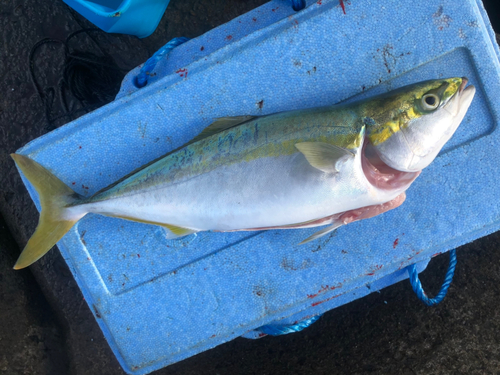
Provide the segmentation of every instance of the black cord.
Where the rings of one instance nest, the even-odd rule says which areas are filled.
[[[90,32],[104,32],[100,29],[93,28],[79,30],[69,35],[65,41],[47,38],[38,42],[31,48],[29,56],[29,68],[32,81],[38,95],[44,104],[47,130],[55,129],[54,122],[59,119],[68,117],[71,119],[82,111],[89,112],[101,106],[113,101],[120,88],[121,83],[127,71],[119,68],[112,57],[101,49],[96,40],[89,35]],[[45,44],[57,44],[64,46],[65,60],[63,70],[62,79],[57,86],[57,88],[51,87],[43,89],[36,80],[35,71],[35,52]],[[74,50],[70,48],[69,41],[82,33],[86,33],[100,51],[101,55],[86,51]],[[65,113],[52,118],[53,106],[57,95],[60,99],[61,105]],[[73,110],[69,110],[67,102],[68,93],[80,101],[81,107]]]

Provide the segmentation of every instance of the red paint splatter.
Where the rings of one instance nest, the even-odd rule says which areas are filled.
[[[275,8],[271,10],[274,12],[278,9],[280,8],[278,7]]]
[[[203,51],[204,50],[204,46],[201,46],[200,51]]]
[[[365,275],[372,276],[374,275],[376,271],[381,270],[379,269],[383,268],[383,265],[375,265],[374,270],[373,268],[370,272],[366,273],[367,274]]]
[[[140,258],[140,254],[137,254],[138,258]]]
[[[395,249],[397,247],[399,242],[399,238],[395,238],[397,239],[393,242],[393,248]]]
[[[232,38],[232,35],[228,35],[225,39],[228,41],[232,40],[233,36]]]
[[[334,296],[329,298],[322,301],[315,302],[311,304],[312,307],[316,306],[331,300],[340,296],[341,295],[336,295]]]
[[[86,259],[90,261],[92,259],[90,257],[86,257],[88,258]]]
[[[209,337],[212,338],[216,337],[216,335],[214,334],[211,336]]]
[[[345,7],[343,0],[339,0],[339,2],[344,14],[346,14]]]
[[[82,146],[79,146],[79,149],[82,149]]]
[[[76,183],[77,182],[72,182],[72,185],[75,185]]]
[[[328,290],[334,290],[342,287],[342,284],[338,284],[338,285],[333,286],[325,285],[327,286],[322,286],[320,290],[317,293],[313,294],[308,294],[307,297],[311,299]]]
[[[433,254],[432,257],[435,257],[441,254],[441,252],[440,252]]]
[[[259,333],[258,337],[260,338],[268,335],[264,333]]]
[[[257,18],[253,17],[252,19],[255,23],[257,20]]]
[[[318,5],[322,5],[322,0],[318,0],[317,3]]]
[[[82,184],[82,188],[85,189],[89,190],[88,189],[90,188]]]
[[[184,69],[179,69],[175,72],[179,74],[180,74],[181,77],[185,77],[187,78],[188,73],[187,69],[183,68]]]

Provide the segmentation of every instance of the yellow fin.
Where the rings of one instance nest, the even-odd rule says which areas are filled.
[[[117,215],[110,213],[101,213],[102,215],[110,217],[114,217],[141,223],[159,226],[163,227],[169,231],[169,235],[167,238],[171,239],[184,236],[198,232],[197,230],[192,229],[173,225],[140,219],[134,218],[129,216]]]
[[[212,124],[207,127],[197,136],[185,145],[183,147],[187,145],[208,137],[233,127],[239,125],[256,118],[256,116],[236,116],[232,117],[222,117],[215,120]]]
[[[335,173],[339,171],[339,167],[338,162],[345,159],[346,156],[350,157],[354,157],[353,153],[347,150],[334,145],[322,142],[303,142],[295,144],[295,146],[305,157],[312,166],[326,173]]]
[[[192,229],[166,224],[156,224],[162,226],[168,229],[177,237],[182,237],[191,234],[196,233],[197,231]],[[168,238],[172,238],[174,237],[170,237]]]
[[[11,154],[11,155],[18,167],[33,186],[39,194],[41,206],[41,213],[38,225],[34,233],[28,242],[14,266],[14,269],[20,269],[28,266],[36,261],[51,249],[72,227],[82,216],[71,218],[64,214],[67,206],[75,203],[82,198],[62,182],[49,171],[36,162],[25,156],[17,154]]]

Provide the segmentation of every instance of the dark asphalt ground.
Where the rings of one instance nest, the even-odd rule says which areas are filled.
[[[454,281],[444,302],[433,308],[426,307],[414,295],[408,282],[402,282],[327,313],[314,325],[301,333],[278,337],[268,337],[255,341],[240,338],[156,372],[157,375],[182,374],[498,374],[500,368],[500,231],[458,249],[458,264]],[[53,251],[29,269],[13,272],[12,265],[37,223],[38,215],[8,154],[48,131],[43,106],[30,80],[27,61],[30,48],[42,38],[64,39],[72,32],[91,25],[84,19],[70,11],[62,2],[10,0],[0,2],[0,328],[0,374],[123,374],[59,252]],[[195,37],[265,2],[265,0],[172,0],[155,34],[141,41],[127,36],[94,36],[101,48],[114,56],[122,68],[130,69],[142,62],[167,41],[176,36]],[[62,52],[58,45],[40,48],[36,61],[36,72],[43,87],[56,86],[61,76]],[[437,291],[447,268],[448,254],[434,258],[420,278],[430,291]],[[497,0],[489,0],[486,4],[495,29],[500,30]],[[80,48],[92,49],[92,43],[85,35],[77,42]],[[78,101],[69,99],[70,108],[78,108]],[[61,114],[61,107],[56,102],[53,112]],[[63,118],[55,123],[60,126],[70,118]]]

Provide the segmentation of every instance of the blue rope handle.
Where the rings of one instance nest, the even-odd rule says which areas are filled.
[[[292,0],[292,7],[295,11],[299,11],[305,8],[306,4],[305,0]]]
[[[456,250],[454,249],[450,251],[450,260],[449,265],[444,282],[439,292],[435,298],[429,298],[424,291],[420,281],[418,275],[415,264],[408,266],[407,269],[409,275],[409,279],[413,289],[419,299],[428,306],[432,306],[437,304],[441,302],[445,297],[447,293],[449,287],[453,279],[455,269],[457,262],[456,254]]]
[[[265,334],[275,336],[281,335],[298,332],[308,327],[318,320],[322,315],[318,315],[311,318],[302,321],[296,324],[287,326],[265,325],[258,328],[255,330]]]
[[[152,57],[147,60],[141,69],[139,73],[135,78],[135,82],[136,87],[141,88],[147,85],[148,78],[149,74],[153,71],[159,61],[167,55],[176,47],[190,40],[190,38],[183,37],[179,37],[171,40],[165,45],[156,52]]]

